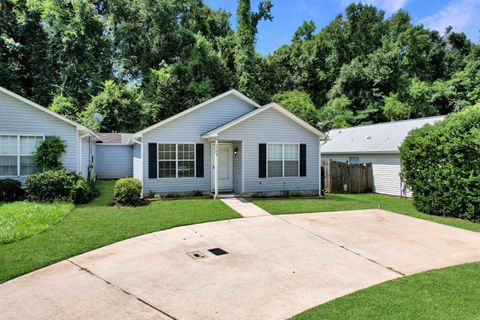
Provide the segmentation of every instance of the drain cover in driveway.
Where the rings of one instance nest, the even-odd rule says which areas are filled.
[[[208,251],[215,255],[219,256],[222,255],[228,254],[229,253],[224,250],[220,248],[211,248],[213,249],[208,249]]]
[[[204,255],[204,254],[199,251],[196,251],[192,252],[187,252],[186,254],[191,257],[191,258],[195,260],[207,258],[208,257]]]

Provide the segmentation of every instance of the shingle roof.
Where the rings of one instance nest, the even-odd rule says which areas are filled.
[[[334,129],[329,132],[329,140],[322,148],[322,153],[328,154],[333,153],[399,153],[398,149],[401,144],[409,132],[414,129],[421,127],[426,124],[431,124],[435,122],[443,120],[444,116],[431,117],[407,120],[346,128]]]
[[[132,134],[130,133],[98,133],[98,135],[103,143],[106,144],[129,144],[131,139]]]

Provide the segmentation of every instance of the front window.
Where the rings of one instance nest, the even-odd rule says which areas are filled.
[[[268,144],[267,153],[267,157],[268,161],[267,165],[268,169],[268,177],[295,177],[299,176],[299,144]]]
[[[158,146],[158,178],[184,178],[195,177],[195,144],[177,144],[173,143],[165,144],[160,143]]]
[[[2,135],[0,138],[0,176],[24,176],[41,171],[41,168],[36,165],[33,160],[33,155],[39,142],[44,138],[41,136],[30,136],[8,135]]]

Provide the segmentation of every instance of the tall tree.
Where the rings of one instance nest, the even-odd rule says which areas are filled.
[[[112,77],[111,44],[105,26],[105,19],[96,11],[96,7],[87,0],[70,0],[66,1],[52,0],[39,1],[43,11],[43,20],[49,40],[47,53],[50,65],[56,67],[51,80],[55,86],[55,94],[62,96],[69,96],[74,98],[81,107],[89,101],[91,95],[95,95],[105,80]]]
[[[238,84],[238,89],[252,98],[261,101],[265,99],[264,94],[258,81],[257,73],[258,73],[257,63],[259,59],[255,51],[256,36],[258,24],[260,20],[272,20],[271,10],[272,6],[271,0],[261,1],[256,12],[251,11],[251,0],[239,0],[237,10],[237,28],[236,37],[235,60],[235,66]]]

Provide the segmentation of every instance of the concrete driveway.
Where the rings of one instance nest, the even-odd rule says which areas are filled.
[[[480,261],[480,234],[378,210],[361,210],[344,212],[256,217],[188,226],[150,234],[127,240],[84,254],[31,273],[0,285],[0,319],[239,319],[285,319],[309,308],[346,294],[375,284],[421,271],[474,261]],[[207,250],[220,248],[229,253],[217,256]]]

